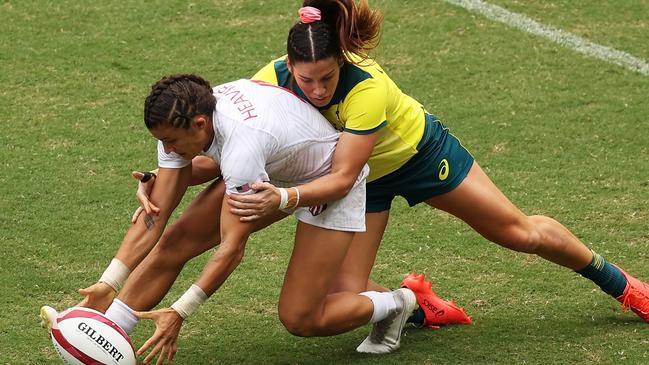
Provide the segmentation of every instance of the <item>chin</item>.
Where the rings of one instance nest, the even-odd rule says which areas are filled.
[[[326,106],[329,102],[331,100],[327,99],[329,100],[320,101],[322,100],[311,100],[312,104],[317,107],[322,107]]]

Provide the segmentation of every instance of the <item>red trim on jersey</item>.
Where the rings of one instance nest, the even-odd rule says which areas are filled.
[[[307,102],[290,89],[261,80],[249,80],[252,82],[257,84],[261,86],[268,86],[283,90],[293,95],[297,98],[304,103],[308,103]]]

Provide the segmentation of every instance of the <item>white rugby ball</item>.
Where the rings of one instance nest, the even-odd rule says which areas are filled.
[[[59,355],[66,364],[73,365],[136,365],[136,360],[134,350],[129,337],[119,326],[99,312],[88,308],[78,307],[72,307],[58,315],[52,326],[51,333],[52,342]]]

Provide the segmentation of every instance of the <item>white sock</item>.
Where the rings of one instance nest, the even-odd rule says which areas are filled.
[[[375,323],[380,321],[384,319],[396,310],[396,305],[397,305],[392,292],[384,292],[368,291],[359,294],[368,297],[372,301],[374,306],[372,318],[370,319],[370,323]]]
[[[133,314],[133,310],[127,305],[123,302],[118,299],[114,299],[112,303],[105,313],[105,316],[117,324],[128,334],[130,334],[139,321],[137,317]]]

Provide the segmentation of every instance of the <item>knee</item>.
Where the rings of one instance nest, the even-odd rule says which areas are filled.
[[[318,325],[310,318],[314,318],[307,314],[304,315],[294,310],[282,310],[280,307],[279,318],[281,322],[287,330],[290,333],[295,336],[302,337],[312,337],[317,335],[318,331]]]
[[[536,254],[539,250],[542,244],[542,237],[540,224],[542,224],[542,216],[526,216],[521,219],[511,223],[501,229],[495,237],[489,238],[494,242],[506,248],[516,251],[531,254]]]

